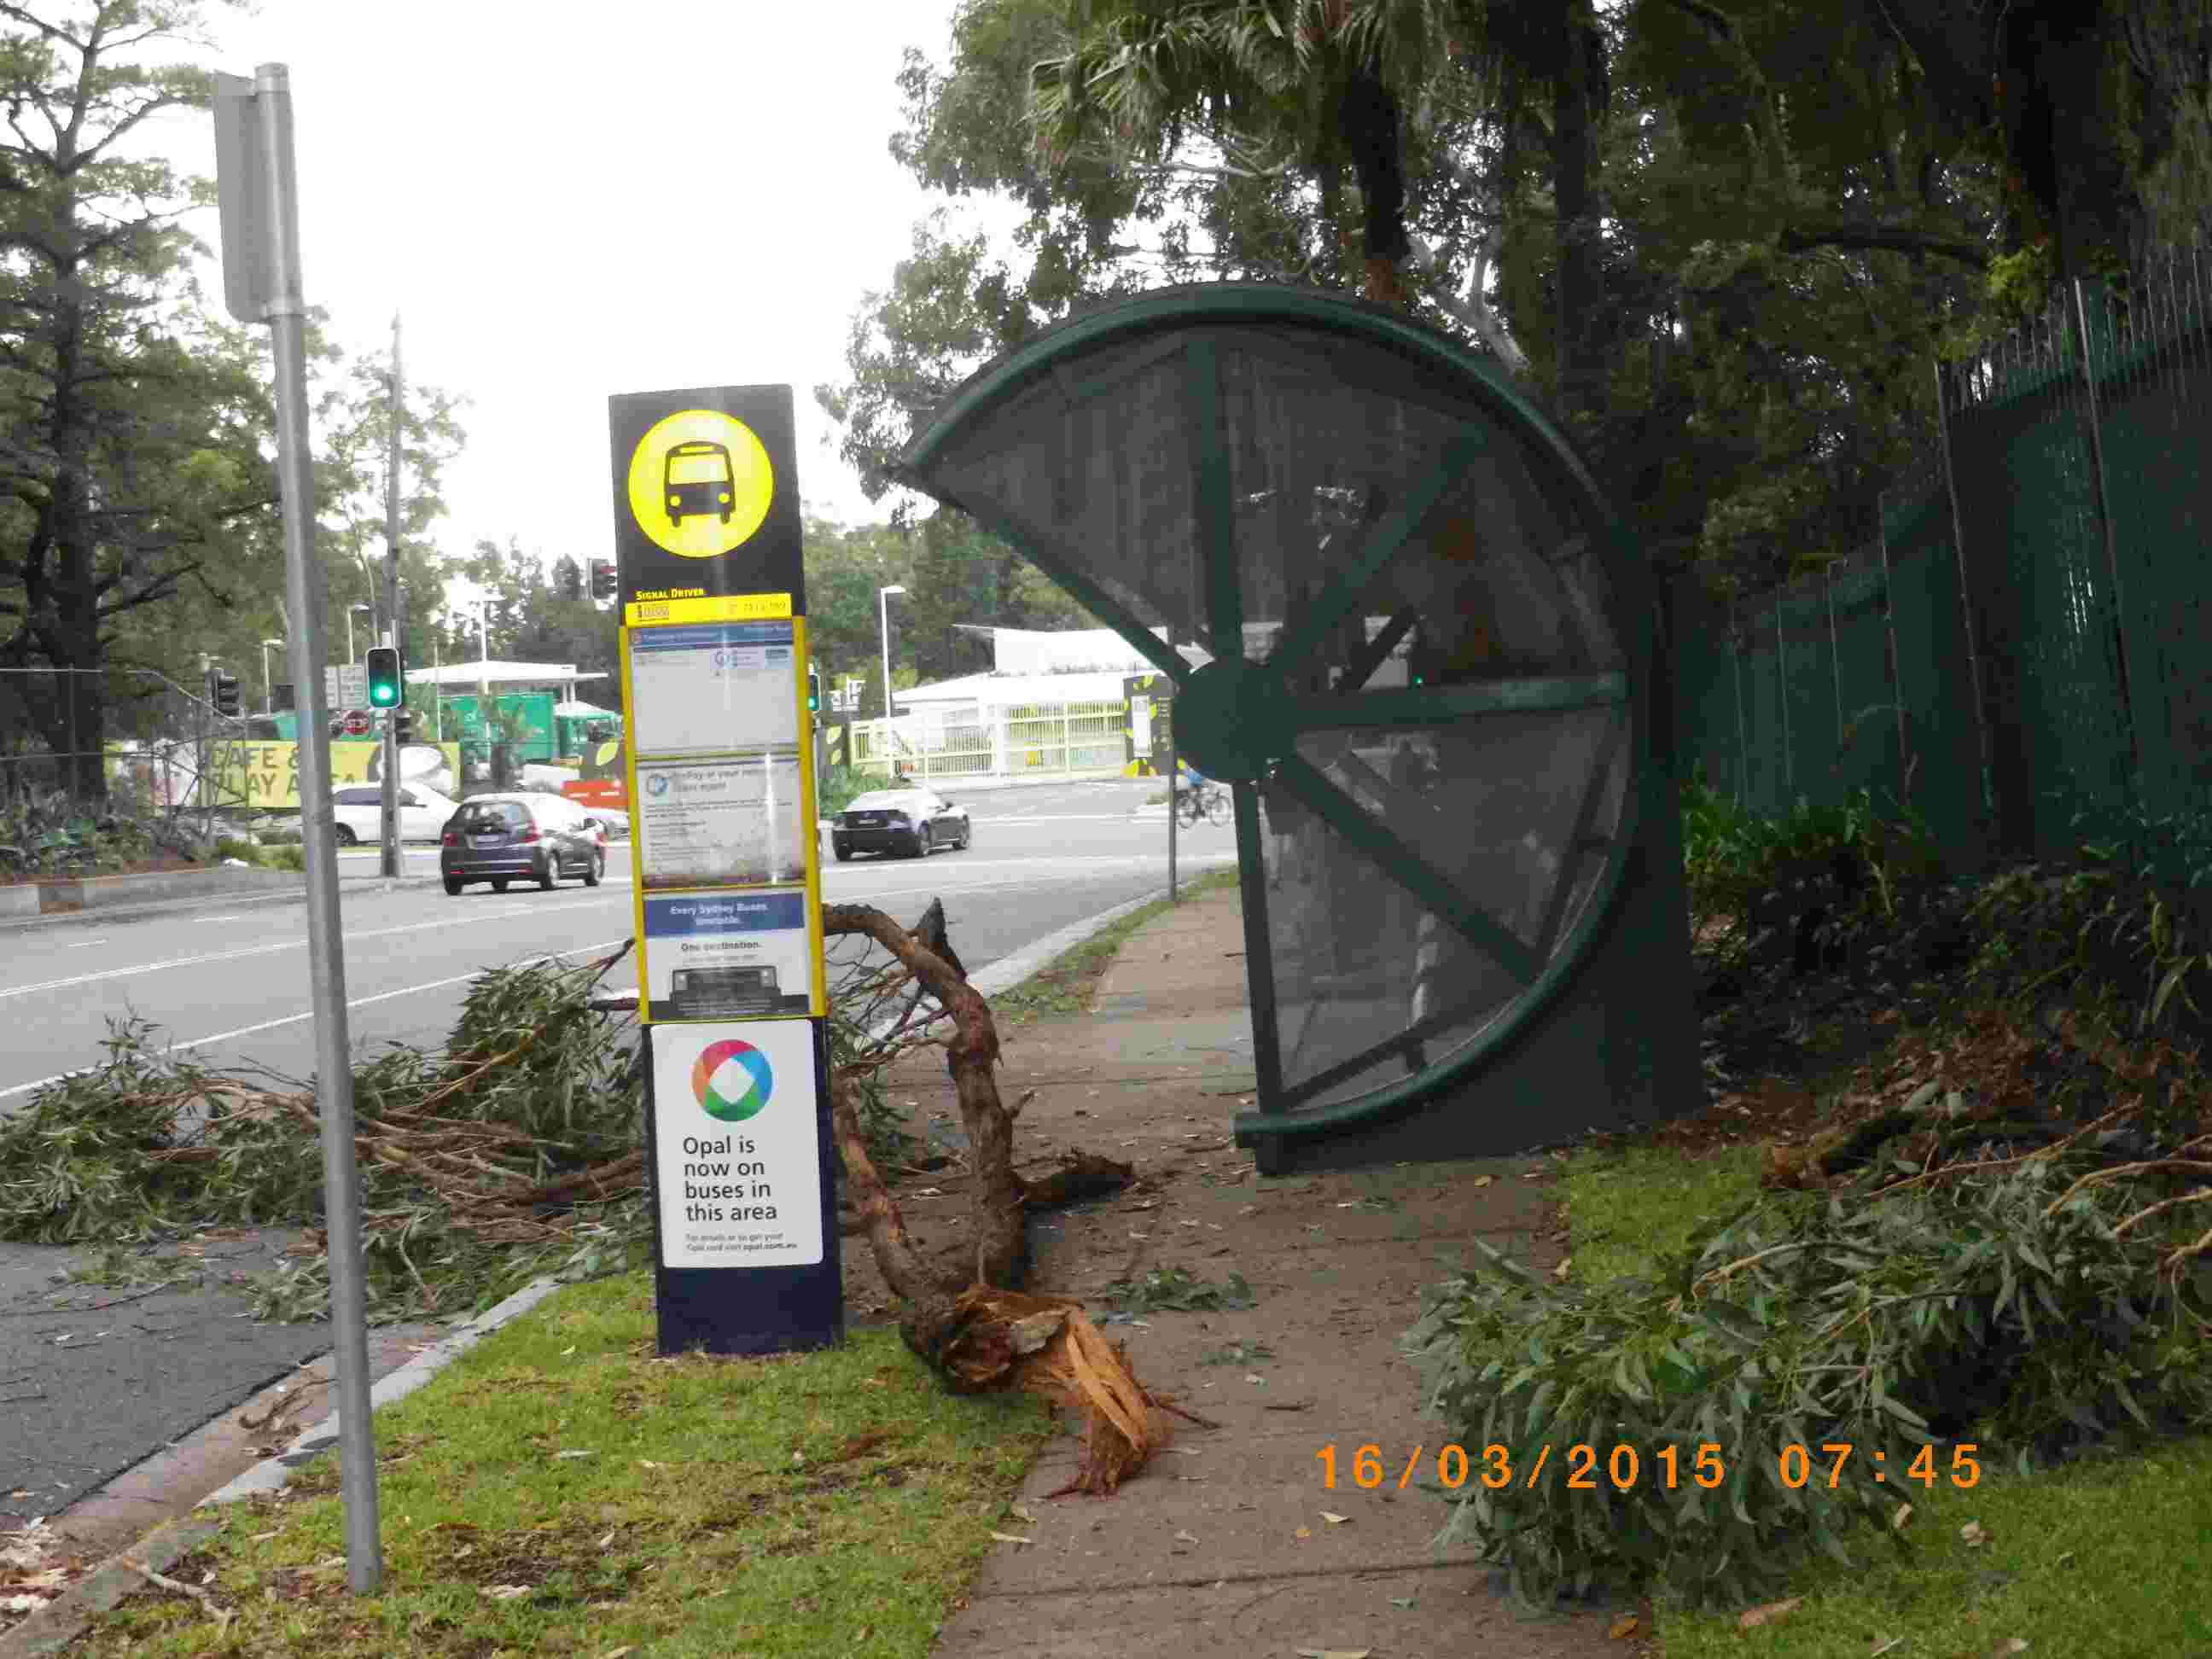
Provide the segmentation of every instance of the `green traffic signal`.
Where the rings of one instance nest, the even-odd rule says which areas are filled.
[[[818,671],[810,667],[808,671],[807,687],[807,708],[810,714],[818,713],[820,709],[820,678]]]
[[[401,659],[398,648],[392,647],[371,647],[366,653],[366,675],[368,702],[373,708],[389,708],[398,707],[403,700]]]

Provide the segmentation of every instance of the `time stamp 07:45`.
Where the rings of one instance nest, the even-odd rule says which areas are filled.
[[[1601,1481],[1626,1492],[1648,1478],[1670,1491],[1686,1482],[1709,1490],[1721,1486],[1729,1473],[1718,1443],[1703,1443],[1692,1454],[1668,1444],[1644,1456],[1633,1446],[1619,1443],[1602,1454],[1597,1446],[1581,1443],[1565,1447],[1561,1466],[1548,1465],[1553,1447],[1542,1444],[1524,1468],[1516,1467],[1507,1446],[1489,1444],[1475,1460],[1458,1443],[1446,1444],[1433,1455],[1435,1480],[1446,1489],[1456,1490],[1472,1478],[1493,1491],[1520,1482],[1532,1491],[1547,1470],[1572,1490],[1598,1491]],[[1835,1490],[1858,1449],[1850,1443],[1825,1443],[1815,1448],[1799,1443],[1784,1444],[1777,1454],[1777,1474],[1784,1485],[1796,1490],[1814,1482]],[[1932,1488],[1946,1477],[1960,1490],[1975,1486],[1981,1476],[1976,1443],[1956,1443],[1947,1468],[1940,1464],[1937,1447],[1923,1443],[1896,1473],[1897,1479]],[[1378,1488],[1391,1480],[1380,1444],[1370,1442],[1352,1453],[1348,1472],[1351,1483],[1364,1489]],[[1334,1491],[1339,1485],[1339,1448],[1332,1442],[1314,1454],[1323,1466],[1323,1487]],[[1417,1444],[1396,1476],[1395,1487],[1403,1491],[1424,1468],[1425,1447]],[[1886,1452],[1876,1449],[1863,1455],[1860,1467],[1880,1483],[1891,1478]]]

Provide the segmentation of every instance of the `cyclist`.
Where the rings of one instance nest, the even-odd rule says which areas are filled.
[[[1175,796],[1175,807],[1183,811],[1188,821],[1194,824],[1201,815],[1217,823],[1226,822],[1229,810],[1225,793],[1218,785],[1178,757],[1178,775]]]

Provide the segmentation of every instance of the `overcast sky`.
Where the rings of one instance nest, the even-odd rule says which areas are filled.
[[[394,310],[403,313],[406,375],[466,397],[467,448],[448,471],[441,547],[459,555],[482,537],[585,559],[613,553],[606,399],[616,393],[696,386],[790,383],[797,403],[801,495],[810,508],[854,523],[878,518],[833,452],[833,428],[812,402],[815,384],[840,378],[848,324],[865,291],[885,287],[918,220],[935,204],[888,156],[901,106],[893,78],[908,44],[944,62],[952,0],[823,0],[789,6],[754,0],[665,0],[592,8],[420,0],[343,8],[325,0],[264,0],[255,15],[215,15],[221,46],[210,66],[248,76],[264,61],[288,64],[294,94],[306,298],[326,310],[349,351],[383,353]],[[191,171],[214,173],[209,118],[196,114],[165,124],[157,145]],[[198,228],[210,248],[220,245],[213,212]]]

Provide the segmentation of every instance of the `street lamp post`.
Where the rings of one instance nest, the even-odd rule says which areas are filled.
[[[264,716],[273,714],[273,688],[271,684],[269,654],[270,647],[286,645],[283,639],[264,639],[260,642],[264,664]]]
[[[879,586],[879,633],[881,649],[886,738],[890,731],[889,723],[893,713],[888,645],[888,598],[892,595],[903,595],[907,591],[902,585]]]

